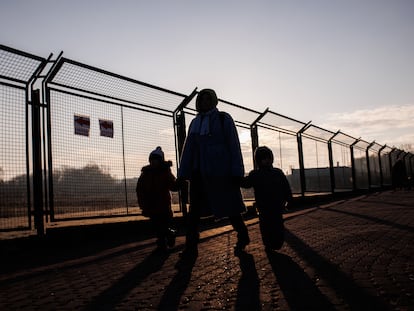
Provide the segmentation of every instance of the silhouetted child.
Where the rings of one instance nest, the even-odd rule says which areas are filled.
[[[175,245],[175,231],[171,228],[173,217],[171,205],[171,196],[170,191],[177,191],[178,189],[175,177],[171,171],[172,161],[164,161],[164,153],[159,146],[149,154],[149,165],[142,168],[141,174],[137,182],[136,191],[138,199],[138,203],[142,211],[143,216],[149,217],[154,227],[157,237],[157,245],[159,251],[165,251]]]
[[[256,206],[259,213],[259,223],[263,242],[267,251],[277,250],[282,247],[284,240],[284,229],[282,213],[288,202],[290,202],[292,197],[291,189],[287,179],[283,172],[279,169],[273,167],[273,153],[269,148],[262,146],[255,149],[255,161],[257,168],[249,172],[248,176],[243,179],[241,187],[246,188],[254,187]]]

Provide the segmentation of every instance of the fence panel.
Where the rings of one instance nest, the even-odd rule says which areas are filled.
[[[148,155],[156,146],[161,146],[165,153],[166,159],[173,161],[176,168],[175,153],[175,140],[173,118],[173,112],[185,96],[94,68],[63,58],[48,82],[49,97],[51,165],[52,174],[51,183],[54,219],[63,219],[137,214],[139,211],[135,190],[136,183],[142,167],[148,164]],[[174,210],[179,210],[177,194],[173,195]]]
[[[1,146],[0,155],[0,231],[6,231],[31,228],[31,208],[30,189],[32,171],[31,167],[30,148],[31,123],[30,122],[31,110],[28,104],[28,85],[35,74],[41,67],[45,61],[44,59],[24,52],[0,45],[0,142]]]
[[[381,186],[380,170],[379,151],[380,150],[382,146],[376,143],[374,143],[368,150],[369,163],[370,177],[370,183],[371,181],[370,187],[372,187],[377,188]]]
[[[135,187],[141,168],[148,164],[148,155],[158,145],[164,149],[165,159],[173,161],[173,173],[177,168],[176,134],[173,122],[174,111],[187,96],[182,94],[128,78],[61,57],[56,64],[51,66],[46,74],[44,99],[47,106],[47,120],[43,115],[41,121],[43,126],[48,125],[47,133],[41,131],[43,170],[46,174],[44,195],[51,195],[43,204],[46,210],[50,204],[52,219],[63,219],[136,214],[140,212],[136,201]],[[302,193],[300,173],[304,172],[306,192],[328,192],[332,191],[330,173],[334,173],[335,191],[351,190],[354,181],[357,189],[364,189],[391,184],[392,166],[399,156],[404,156],[408,175],[412,174],[414,157],[400,150],[358,140],[340,132],[336,133],[277,114],[267,110],[263,113],[219,99],[218,109],[230,113],[234,120],[239,136],[246,173],[254,168],[250,125],[255,124],[258,130],[259,145],[266,145],[272,149],[275,158],[274,165],[285,172],[294,193]],[[29,94],[31,90],[36,77],[41,79],[40,70],[50,61],[30,54],[0,45],[0,142],[3,147],[0,153],[0,231],[31,228],[31,187],[33,179],[31,136],[31,110]],[[184,108],[187,128],[195,114],[195,98]],[[298,144],[301,140],[303,153],[304,167],[300,167]],[[178,211],[178,195],[173,193],[173,209]],[[252,199],[254,194],[250,191],[244,191],[245,199]],[[332,148],[332,171],[330,165],[328,142]]]
[[[298,153],[296,136],[271,129],[266,128],[259,126],[258,129],[259,145],[265,145],[271,149],[274,155],[274,166],[281,169],[285,174],[291,187],[293,193],[297,194],[301,192],[300,181]]]
[[[135,190],[137,179],[143,166],[148,165],[148,161],[149,153],[158,146],[162,147],[166,160],[170,160],[173,164],[172,171],[176,176],[177,170],[176,155],[174,137],[173,119],[171,117],[151,112],[148,112],[126,107],[123,113],[125,149],[125,170],[126,178],[128,207],[129,213],[137,211],[138,204]],[[178,195],[175,191],[172,195],[172,202],[174,211],[179,211],[178,200]]]
[[[26,134],[26,90],[18,88],[0,85],[0,142],[2,146],[0,152],[0,229],[10,229],[22,227],[29,227],[28,206],[29,205],[28,198],[27,162],[26,149],[27,145]]]
[[[313,125],[311,125],[304,131],[302,140],[303,146],[305,173],[306,191],[313,192],[330,192],[331,190],[330,168],[329,157],[328,141],[333,135],[333,133]]]
[[[381,161],[382,181],[382,186],[390,186],[392,183],[391,175],[390,156],[390,152],[393,150],[389,147],[385,147],[381,152],[380,155]]]
[[[289,182],[293,193],[297,194],[301,193],[300,170],[298,146],[296,134],[305,124],[299,121],[283,116],[272,111],[268,111],[258,123],[258,133],[260,145],[266,145],[271,147],[275,157],[275,166],[283,170]]]
[[[351,157],[350,146],[337,143],[332,143],[333,163],[334,167],[335,187],[335,191],[345,191],[352,190],[352,168]]]
[[[366,147],[368,146],[366,146],[362,148],[358,147],[354,147],[354,158],[355,168],[354,166],[355,172],[355,184],[357,189],[368,189],[369,187],[368,175],[368,171],[366,155]]]

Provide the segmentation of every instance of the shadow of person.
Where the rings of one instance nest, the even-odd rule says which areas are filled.
[[[140,284],[143,280],[156,271],[160,270],[166,260],[169,256],[169,253],[161,253],[155,249],[140,263],[131,270],[125,273],[125,275],[118,280],[111,286],[93,299],[89,305],[84,308],[84,310],[114,310],[119,302],[128,295],[129,292]]]
[[[287,303],[292,310],[336,310],[330,302],[319,290],[317,287],[307,274],[303,271],[301,267],[292,260],[289,256],[275,252],[268,252],[267,255],[274,274]]]
[[[194,265],[198,256],[198,251],[193,251],[195,252],[188,253],[182,256],[176,265],[177,272],[164,292],[159,304],[157,310],[177,310],[179,306],[181,298],[190,281]]]
[[[235,308],[236,311],[244,310],[248,311],[255,310],[261,310],[260,295],[260,281],[257,272],[254,259],[252,255],[245,252],[241,252],[238,256],[240,261],[241,276],[239,281],[237,294],[237,298]]]

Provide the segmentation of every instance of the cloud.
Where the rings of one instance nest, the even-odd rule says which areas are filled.
[[[339,129],[343,132],[356,138],[361,138],[369,142],[374,140],[380,144],[386,144],[390,146],[399,146],[403,144],[414,144],[414,105],[394,105],[390,106],[386,106],[373,109],[364,109],[358,110],[348,113],[332,113],[327,115],[326,122],[320,126],[335,131]]]

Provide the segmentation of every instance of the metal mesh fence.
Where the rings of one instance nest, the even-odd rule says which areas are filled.
[[[0,76],[6,79],[17,82],[27,83],[38,68],[43,60],[34,56],[30,56],[26,54],[18,53],[4,46],[0,45]]]
[[[29,197],[31,180],[31,170],[29,166],[30,140],[27,139],[30,132],[30,117],[31,110],[28,105],[27,86],[30,80],[39,69],[44,59],[30,54],[15,50],[6,46],[0,45],[0,142],[1,146],[0,153],[0,230],[7,230],[26,229],[31,227],[30,214],[30,201]]]
[[[296,194],[301,192],[299,172],[298,152],[296,136],[271,129],[266,128],[259,126],[258,131],[259,145],[265,145],[271,149],[274,155],[274,166],[280,168],[285,174],[288,180],[292,190],[292,192]]]
[[[154,86],[150,86],[144,83],[127,78],[95,68],[66,59],[62,59],[63,63],[59,70],[53,78],[52,83],[76,91],[87,92],[91,94],[104,96],[113,100],[121,100],[125,106],[129,103],[133,106],[139,105],[155,111],[163,111],[172,112],[182,101],[184,95],[169,91],[168,92]]]
[[[43,128],[48,125],[48,133],[39,133],[42,137],[43,170],[47,178],[43,195],[50,195],[44,204],[50,204],[53,217],[59,219],[136,214],[140,212],[136,199],[135,186],[142,167],[148,164],[148,154],[157,146],[162,146],[166,159],[173,161],[173,173],[177,172],[177,140],[173,120],[175,111],[187,96],[182,94],[128,78],[64,58],[60,59],[46,71],[45,91],[48,118],[42,118]],[[285,173],[294,193],[344,191],[381,186],[391,184],[392,167],[400,155],[404,157],[408,175],[412,176],[413,156],[397,149],[359,140],[340,132],[335,133],[312,124],[308,124],[267,110],[263,113],[219,99],[218,109],[229,113],[234,119],[239,136],[246,174],[254,168],[253,153],[252,124],[257,128],[257,144],[267,146],[274,152],[274,165]],[[0,141],[3,147],[0,154],[0,229],[13,229],[30,225],[30,185],[32,185],[31,108],[27,103],[30,82],[49,60],[0,45],[0,116],[1,126]],[[184,108],[187,129],[196,112],[194,97]],[[178,195],[173,192],[173,209],[178,211]],[[253,191],[244,191],[244,199],[253,199]]]
[[[369,167],[370,173],[370,186],[373,187],[377,187],[377,188],[381,186],[380,167],[379,152],[382,146],[376,143],[374,143],[368,150]]]
[[[55,219],[77,218],[81,217],[136,214],[140,212],[137,202],[135,187],[142,167],[148,164],[148,154],[158,146],[161,146],[165,154],[165,159],[173,161],[173,172],[176,172],[175,134],[172,113],[185,96],[143,85],[138,82],[67,60],[63,60],[63,64],[50,83],[50,111],[53,176],[53,198]],[[179,210],[177,193],[172,193],[173,210]]]
[[[354,147],[354,148],[355,182],[357,189],[369,189],[368,171],[366,155],[366,148],[368,147],[368,143],[361,141]]]
[[[385,146],[381,152],[380,156],[381,160],[382,181],[382,184],[387,186],[391,185],[391,175],[390,156],[390,152],[392,151],[391,147]]]
[[[26,93],[24,89],[6,86],[0,84],[0,142],[2,147],[0,150],[0,229],[8,229],[28,226],[28,190],[26,146]]]
[[[332,143],[332,149],[334,170],[335,184],[335,191],[343,191],[352,189],[352,168],[350,147],[351,146],[337,143]]]

